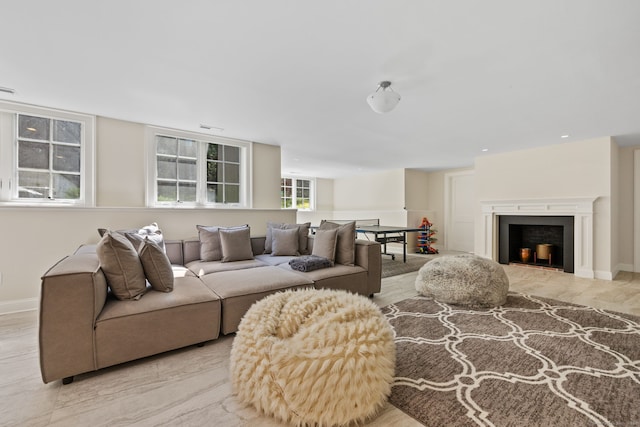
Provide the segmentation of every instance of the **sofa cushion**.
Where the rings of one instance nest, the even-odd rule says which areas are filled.
[[[299,231],[298,227],[287,229],[272,229],[272,249],[271,256],[295,256],[299,255],[299,240],[298,235]]]
[[[312,254],[318,256],[326,258],[333,262],[335,261],[337,238],[338,229],[329,229],[327,230],[317,230],[314,239]]]
[[[186,267],[194,274],[201,277],[208,274],[226,271],[242,270],[246,269],[266,266],[268,264],[256,259],[252,259],[250,260],[245,260],[232,262],[212,261],[207,262],[198,260],[187,263]]]
[[[307,238],[309,234],[311,223],[309,222],[301,224],[291,224],[268,222],[267,227],[265,243],[265,248],[264,253],[269,255],[272,251],[272,229],[291,229],[297,227],[298,229],[298,235],[299,241],[298,246],[298,250],[300,254],[310,254],[307,245]]]
[[[338,231],[337,244],[336,249],[335,262],[342,265],[353,266],[355,261],[355,239],[356,241],[355,220],[344,224],[338,224],[323,220],[318,230],[337,229]]]
[[[174,278],[173,270],[170,262],[166,254],[161,247],[147,237],[146,237],[139,249],[139,255],[146,278],[154,290],[164,292],[170,292],[173,290]]]
[[[95,323],[96,366],[99,368],[218,338],[220,327],[221,304],[218,296],[204,285],[198,277],[176,277],[173,292],[168,293],[149,291],[140,301],[118,301],[110,297]]]
[[[222,254],[222,262],[227,262],[247,260],[253,259],[253,255],[250,238],[250,227],[235,229],[219,229]]]
[[[107,231],[96,247],[96,251],[102,268],[112,292],[120,300],[137,299],[146,291],[146,281],[144,271],[138,253],[129,240],[121,234],[115,232]]]
[[[273,266],[260,267],[239,271],[229,271],[206,275],[200,278],[204,283],[221,298],[222,306],[222,324],[221,329],[223,334],[231,333],[236,331],[242,317],[253,303],[266,296],[279,291],[287,289],[308,288],[313,286],[313,281],[302,275]]]
[[[207,226],[197,225],[197,229],[199,233],[200,247],[200,259],[203,261],[217,261],[221,260],[223,256],[222,251],[219,231],[222,229],[228,230],[237,229],[248,228],[248,224],[233,227]]]
[[[263,262],[268,265],[276,266],[284,263],[285,264],[291,260],[297,258],[297,256],[273,256],[269,254],[261,254],[253,256],[255,259]]]
[[[368,296],[372,294],[367,285],[367,270],[359,266],[349,266],[337,264],[330,268],[325,268],[307,272],[301,272],[293,270],[288,264],[282,264],[277,267],[290,272],[301,275],[313,281],[315,289],[340,289]]]

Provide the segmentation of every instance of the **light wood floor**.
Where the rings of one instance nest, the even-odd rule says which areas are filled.
[[[37,336],[37,312],[26,312],[0,316],[0,426],[112,426],[127,425],[154,426],[158,425],[213,426],[279,426],[282,425],[238,403],[232,394],[228,371],[232,336],[223,337],[200,348],[194,346],[80,376],[70,385],[62,386],[60,381],[44,385],[39,375]],[[617,311],[640,315],[640,274],[620,273],[614,281],[579,279],[570,274],[509,266],[505,266],[513,291],[562,300]],[[373,298],[381,306],[415,295],[414,283],[417,272],[383,279],[382,292]],[[408,427],[421,425],[392,406],[388,404],[379,415],[366,426],[389,426]]]

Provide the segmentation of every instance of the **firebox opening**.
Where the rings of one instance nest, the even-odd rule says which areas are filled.
[[[574,248],[573,217],[561,216],[518,216],[500,215],[499,220],[499,231],[498,235],[499,247],[499,262],[505,264],[513,263],[552,268],[571,273],[574,271]]]

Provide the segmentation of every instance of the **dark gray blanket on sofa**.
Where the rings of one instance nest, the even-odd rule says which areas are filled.
[[[289,264],[292,269],[303,272],[308,272],[319,269],[330,267],[334,266],[333,265],[332,261],[327,258],[314,255],[305,255],[290,260]]]

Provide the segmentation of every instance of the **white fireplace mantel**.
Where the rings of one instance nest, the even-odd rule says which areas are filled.
[[[480,245],[476,246],[484,253],[477,254],[494,260],[498,260],[497,225],[497,217],[501,215],[574,216],[574,274],[579,277],[594,278],[593,229],[593,220],[594,204],[598,197],[583,197],[578,198],[529,199],[515,200],[481,201],[482,213],[482,232],[480,236]]]

